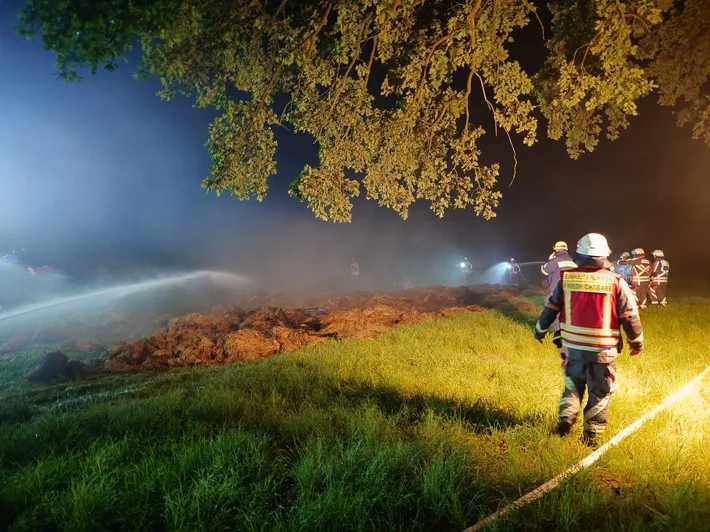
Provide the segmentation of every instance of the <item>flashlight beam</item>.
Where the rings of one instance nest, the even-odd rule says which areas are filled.
[[[504,507],[499,511],[481,520],[463,532],[475,532],[493,524],[499,517],[503,517],[509,513],[539,499],[562,483],[562,481],[593,464],[610,449],[618,444],[626,437],[639,429],[644,423],[675,403],[690,392],[710,371],[710,364],[702,372],[680,390],[667,397],[665,401],[624,429],[594,452],[570,468]]]

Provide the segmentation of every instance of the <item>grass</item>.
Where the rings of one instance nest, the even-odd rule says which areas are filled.
[[[254,364],[180,370],[165,374],[114,375],[43,387],[25,385],[21,380],[45,349],[0,361],[0,529],[39,530],[153,529],[158,530],[460,530],[579,461],[591,451],[579,441],[580,427],[566,440],[551,435],[562,385],[555,348],[533,342],[529,323],[535,316],[502,310],[416,324],[369,340],[333,341]],[[599,461],[536,503],[496,523],[494,529],[599,530],[710,530],[710,382],[704,382],[694,394],[646,425]],[[685,297],[666,309],[650,309],[644,316],[648,349],[638,358],[619,358],[620,387],[613,400],[607,439],[690,380],[710,362],[710,299]]]

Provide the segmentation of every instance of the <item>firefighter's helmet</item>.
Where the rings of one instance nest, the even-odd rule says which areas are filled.
[[[568,250],[568,246],[566,242],[564,241],[558,241],[554,244],[553,249],[555,251],[564,250]]]
[[[621,253],[620,258],[621,259],[628,259],[632,256],[631,255],[628,251]]]
[[[642,248],[636,248],[631,251],[633,257],[644,257],[645,255],[645,250]]]
[[[652,254],[654,258],[662,258],[664,257],[664,253],[662,250],[658,249],[657,249],[653,251]]]
[[[608,257],[611,253],[607,240],[603,235],[596,233],[590,233],[584,236],[577,242],[577,253],[584,255],[595,257]]]

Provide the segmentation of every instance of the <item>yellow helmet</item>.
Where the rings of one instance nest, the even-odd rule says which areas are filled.
[[[563,250],[568,250],[568,246],[566,242],[562,241],[558,241],[554,244],[553,249],[554,251]]]

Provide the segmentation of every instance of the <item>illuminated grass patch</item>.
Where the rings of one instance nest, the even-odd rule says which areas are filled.
[[[568,440],[551,435],[562,384],[554,346],[534,343],[528,321],[535,317],[515,312],[491,311],[418,324],[385,334],[374,340],[333,341],[259,363],[177,371],[169,374],[117,375],[40,388],[20,384],[19,378],[43,353],[27,353],[24,359],[0,360],[0,528],[85,530],[115,528],[190,530],[200,529],[303,530],[461,529],[558,473],[590,452],[579,440],[579,427]],[[708,452],[710,383],[703,383],[698,392],[657,418],[603,457],[599,463],[531,506],[495,525],[501,529],[703,529],[710,520],[710,456]],[[612,403],[608,438],[683,385],[710,362],[710,302],[696,298],[675,302],[671,309],[652,309],[644,315],[649,349],[635,360],[623,355],[619,362],[620,387]]]

